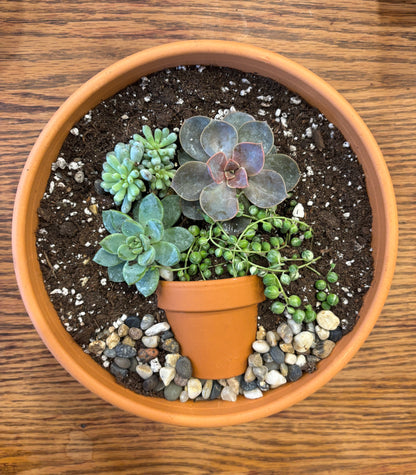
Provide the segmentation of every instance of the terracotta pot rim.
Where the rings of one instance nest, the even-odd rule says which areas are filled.
[[[24,167],[17,191],[13,216],[12,245],[16,276],[24,304],[39,334],[52,353],[65,369],[90,390],[109,402],[134,414],[161,422],[187,426],[208,427],[243,423],[284,410],[315,392],[343,368],[359,349],[375,324],[385,302],[393,277],[398,245],[398,224],[395,197],[387,167],[374,138],[360,117],[344,98],[323,80],[310,71],[283,56],[249,44],[215,40],[193,40],[165,44],[136,53],[106,68],[84,84],[65,101],[40,134]],[[56,159],[53,150],[60,147],[56,135],[58,129],[66,136],[76,121],[95,105],[145,74],[181,64],[208,64],[231,67],[268,76],[280,82],[320,109],[342,132],[359,158],[367,177],[371,178],[367,186],[369,197],[380,191],[380,196],[371,202],[373,213],[377,214],[375,234],[383,233],[383,237],[375,240],[375,258],[380,259],[373,284],[365,299],[360,318],[353,330],[338,343],[330,356],[321,362],[316,372],[265,394],[263,398],[251,401],[243,398],[232,404],[222,401],[211,401],[201,404],[172,402],[138,395],[116,384],[110,375],[83,352],[63,327],[47,296],[43,283],[35,283],[41,274],[34,242],[34,230],[36,226],[36,209],[44,189],[37,178],[43,167],[48,166]],[[103,86],[106,92],[99,93]]]

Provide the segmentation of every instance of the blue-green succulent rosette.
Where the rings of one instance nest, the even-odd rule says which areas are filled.
[[[194,237],[187,229],[178,226],[174,227],[181,214],[179,197],[175,195],[168,195],[161,201],[152,193],[143,198],[133,209],[133,217],[115,210],[103,211],[103,223],[106,229],[110,234],[99,243],[101,247],[92,260],[101,265],[107,267],[109,279],[114,282],[125,282],[129,285],[135,285],[142,295],[146,297],[154,293],[159,283],[161,272],[168,271],[180,261],[181,252],[185,251],[193,244]]]

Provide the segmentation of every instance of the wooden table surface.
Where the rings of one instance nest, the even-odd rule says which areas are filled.
[[[0,1],[0,142],[1,148],[0,269],[1,307],[0,330],[0,417],[0,473],[39,474],[80,473],[206,474],[211,473],[258,474],[336,473],[369,474],[416,474],[416,162],[416,2],[397,1],[353,0],[344,3],[331,0],[242,0],[238,1],[160,0],[123,1],[49,0]],[[63,100],[92,75],[119,59],[144,48],[182,39],[229,39],[266,47],[296,60],[328,81],[352,103],[371,129],[384,154],[394,184],[399,212],[400,240],[396,273],[387,302],[375,329],[353,360],[332,381],[306,400],[277,415],[243,425],[212,429],[191,429],[164,425],[129,415],[99,399],[74,380],[52,357],[32,326],[20,298],[13,271],[10,232],[14,196],[22,167],[38,134]]]

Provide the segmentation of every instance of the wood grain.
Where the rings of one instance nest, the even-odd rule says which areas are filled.
[[[113,1],[58,0],[40,1],[0,1],[0,167],[0,274],[1,304],[0,333],[1,394],[0,472],[30,474],[87,473],[199,474],[212,473],[255,474],[335,474],[416,474],[416,245],[416,113],[416,2],[353,0],[347,2],[270,0],[210,1],[189,0]],[[32,326],[21,301],[14,278],[10,246],[10,228],[14,196],[22,167],[39,132],[62,101],[88,78],[112,62],[144,48],[176,40],[195,38],[231,39],[266,47],[296,60],[326,79],[350,101],[372,130],[385,156],[395,188],[399,212],[400,239],[397,269],[392,289],[377,326],[352,362],[320,391],[283,413],[240,426],[211,429],[190,429],[168,426],[133,417],[105,403],[73,380],[48,352]]]

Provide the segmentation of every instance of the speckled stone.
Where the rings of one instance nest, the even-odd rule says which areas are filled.
[[[258,353],[252,353],[254,354],[250,354],[248,358],[248,365],[254,368],[254,367],[258,367],[263,365],[263,363],[262,356]]]
[[[130,327],[128,333],[131,338],[136,341],[141,339],[143,335],[143,331],[140,328],[134,327],[131,328]]]
[[[282,338],[283,342],[287,344],[292,342],[293,336],[293,332],[292,330],[287,323],[282,323],[278,326],[277,331],[278,335]]]
[[[176,372],[182,377],[187,379],[191,378],[193,370],[192,365],[190,359],[184,356],[181,356],[177,361],[175,367],[176,368]]]
[[[176,368],[175,367],[178,360],[181,356],[179,353],[170,353],[165,355],[165,366],[172,367]]]
[[[122,344],[127,345],[134,347],[135,347],[136,344],[134,340],[129,336],[125,336],[122,341]]]
[[[106,348],[106,343],[103,341],[99,340],[95,340],[88,345],[88,348],[89,352],[95,355],[99,356],[103,353]]]
[[[256,378],[255,373],[254,375],[253,368],[250,366],[248,366],[246,370],[243,378],[245,382],[251,382],[255,380]]]
[[[117,332],[120,338],[124,337],[128,335],[129,327],[125,324],[123,323],[118,327]]]
[[[134,347],[127,345],[121,344],[119,344],[115,347],[116,355],[117,356],[124,358],[130,358],[136,356],[137,352],[137,351]]]
[[[154,348],[142,348],[138,350],[137,357],[141,362],[148,362],[153,359],[157,357],[159,353],[158,349]]]
[[[168,352],[169,353],[179,353],[180,351],[180,347],[178,342],[173,338],[169,338],[162,342],[162,349]]]
[[[174,401],[177,400],[180,396],[182,392],[183,388],[179,386],[178,387],[175,383],[171,382],[164,390],[164,398],[170,401]]]
[[[112,332],[108,337],[106,340],[106,344],[109,349],[113,349],[114,348],[118,345],[120,341],[120,337],[119,336],[116,332]]]
[[[188,382],[188,378],[184,378],[178,374],[175,374],[174,381],[174,383],[178,385],[178,386],[185,387]]]
[[[128,316],[124,323],[125,323],[128,327],[133,328],[131,327],[140,328],[141,319],[137,316]]]
[[[254,380],[249,382],[243,381],[241,383],[241,390],[244,391],[249,391],[254,389],[257,388],[257,381],[255,378]]]

